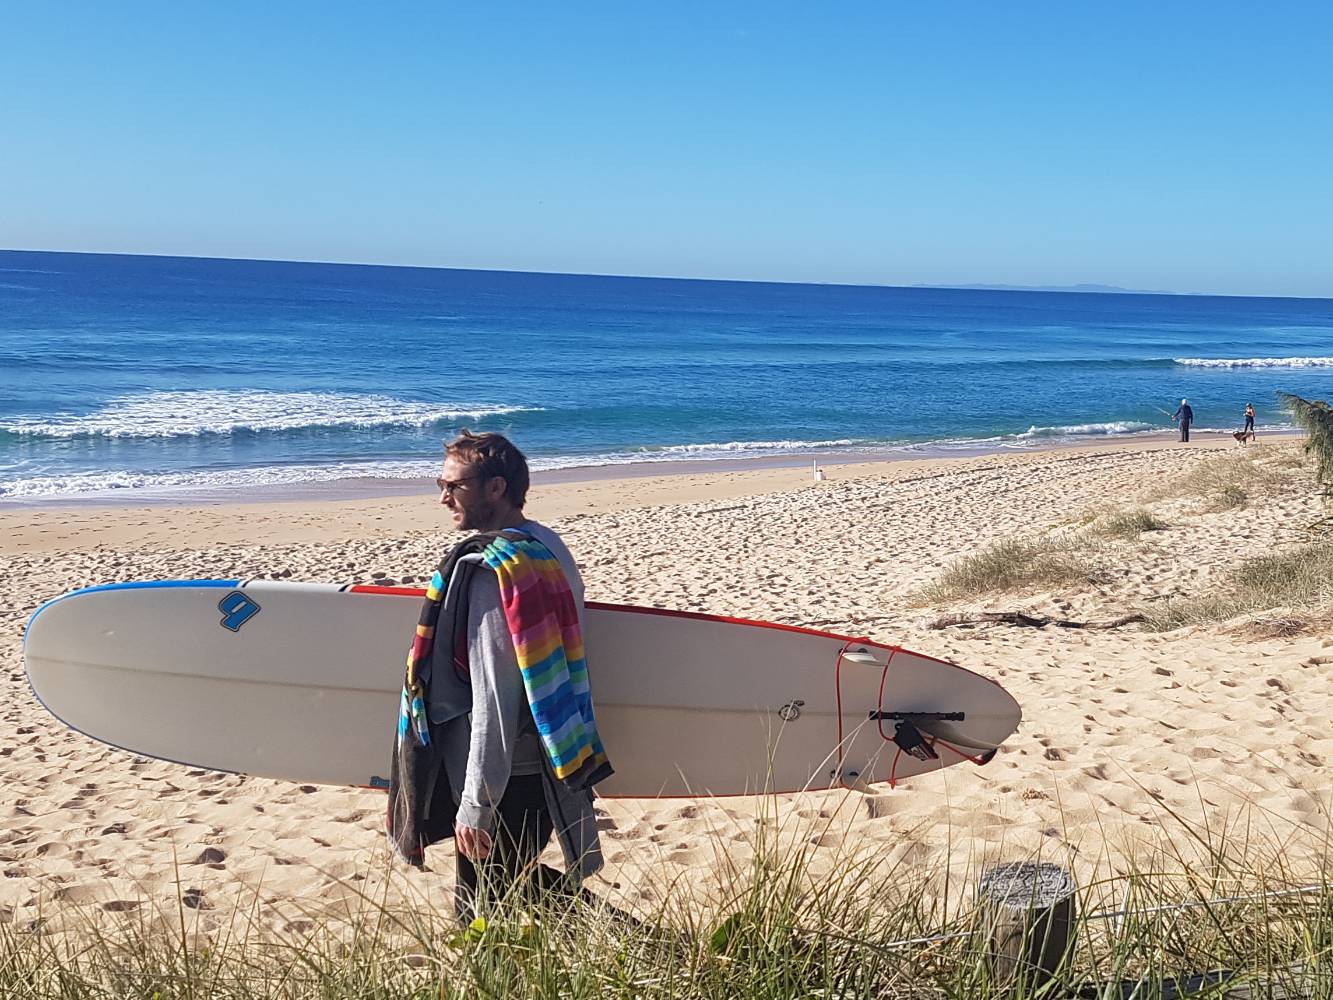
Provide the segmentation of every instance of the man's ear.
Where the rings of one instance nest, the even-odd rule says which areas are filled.
[[[489,502],[495,503],[502,499],[507,492],[507,479],[502,476],[493,476],[486,481],[485,486],[485,494]]]

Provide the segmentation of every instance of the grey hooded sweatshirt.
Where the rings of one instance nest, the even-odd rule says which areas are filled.
[[[493,830],[496,810],[511,775],[543,774],[546,800],[570,875],[590,876],[603,865],[591,791],[575,791],[555,777],[536,731],[501,601],[496,575],[482,566],[473,572],[468,592],[468,646],[471,687],[471,711],[458,715],[458,708],[433,698],[427,709],[432,723],[447,723],[442,732],[445,768],[458,808],[456,823],[478,829]],[[583,581],[574,559],[556,532],[530,519],[517,527],[545,545],[561,564],[574,597],[581,627],[586,635]],[[446,641],[435,646],[433,668],[436,678],[451,672],[453,652]],[[590,676],[595,679],[595,650],[589,650]],[[440,684],[441,697],[447,689]]]

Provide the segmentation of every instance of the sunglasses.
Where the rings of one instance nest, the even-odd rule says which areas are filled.
[[[436,478],[436,484],[441,493],[447,496],[452,497],[456,491],[464,486],[470,481],[482,478],[483,477],[475,475],[461,478],[457,480],[448,480],[441,478]]]

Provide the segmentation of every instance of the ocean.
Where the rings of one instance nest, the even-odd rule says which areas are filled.
[[[1245,402],[1255,403],[1260,431],[1289,426],[1274,394],[1279,390],[1327,400],[1333,393],[1333,300],[783,284],[187,258],[0,251],[0,502],[159,498],[222,490],[251,495],[277,487],[433,477],[444,441],[461,427],[509,433],[539,470],[724,459],[848,459],[1031,448],[1058,442],[1148,435],[1171,428],[1169,414],[1188,396],[1200,429],[1237,429]]]

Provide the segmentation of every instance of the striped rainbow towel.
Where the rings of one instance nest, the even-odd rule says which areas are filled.
[[[557,777],[574,789],[589,788],[614,773],[599,738],[593,711],[582,635],[574,598],[558,560],[542,543],[524,533],[504,532],[484,550],[483,561],[497,573],[502,604],[538,733]]]

